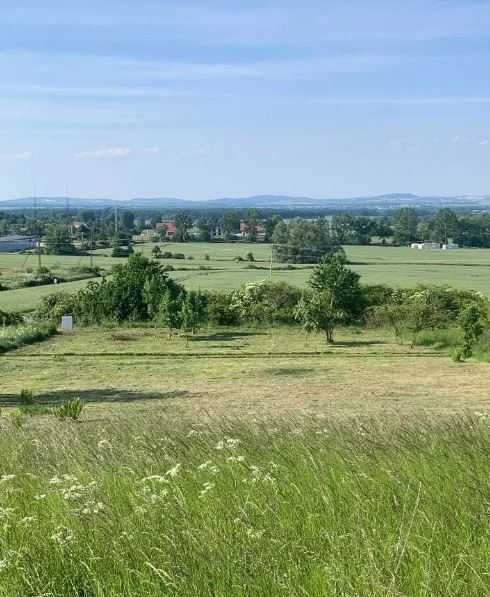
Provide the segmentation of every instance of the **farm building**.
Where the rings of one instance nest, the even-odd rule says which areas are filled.
[[[409,247],[413,249],[424,250],[428,250],[441,249],[441,247],[440,243],[434,242],[424,242],[420,243],[412,243]]]
[[[35,238],[30,236],[12,235],[0,237],[0,253],[9,252],[15,252],[35,248]]]
[[[442,247],[443,250],[452,250],[459,249],[459,245],[454,243],[446,243],[448,244],[443,244]]]

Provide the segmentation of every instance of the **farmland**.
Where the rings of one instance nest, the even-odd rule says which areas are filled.
[[[206,329],[193,338],[169,337],[164,329],[134,326],[86,328],[11,352],[0,358],[1,439],[0,514],[5,531],[0,538],[0,595],[49,594],[54,596],[103,595],[181,596],[276,595],[483,595],[488,585],[488,552],[490,545],[487,517],[489,490],[488,363],[453,363],[444,351],[400,345],[384,330],[339,330],[336,346],[326,347],[323,336],[309,336],[291,328]],[[48,411],[68,398],[80,397],[85,405],[80,423],[57,420]],[[20,392],[30,390],[40,411],[22,407]]]
[[[396,247],[346,247],[347,255],[353,264],[352,268],[362,275],[362,283],[371,284],[383,283],[397,287],[411,287],[421,284],[449,285],[458,288],[477,290],[490,295],[490,249],[467,249],[455,251],[421,251]],[[190,289],[233,289],[244,283],[269,277],[271,246],[263,244],[215,243],[166,243],[160,245],[163,251],[182,253],[189,259],[163,259],[162,264],[172,265],[175,271],[170,274]],[[58,290],[73,291],[85,285],[88,280],[78,280],[55,287],[49,286],[0,291],[0,310],[28,311],[35,308],[41,297]],[[3,284],[13,283],[25,274],[26,269],[36,267],[36,255],[0,254],[0,279]],[[70,279],[75,269],[90,264],[89,256],[43,256],[43,264],[64,279]],[[287,269],[285,264],[273,263],[273,279],[286,281],[294,285],[303,286],[311,272],[310,266],[296,266],[292,269]],[[110,258],[110,250],[99,250],[94,253],[94,264],[102,269],[102,273],[109,273],[112,266],[123,260]],[[142,245],[137,245],[136,249],[149,257],[154,244],[147,243]],[[250,263],[245,260],[251,250],[256,262]],[[246,261],[235,261],[239,256]]]

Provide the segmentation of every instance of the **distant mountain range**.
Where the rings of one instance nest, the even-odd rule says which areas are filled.
[[[490,208],[490,195],[472,196],[421,196],[410,194],[396,193],[376,196],[344,198],[331,198],[319,199],[304,197],[264,195],[236,198],[222,198],[207,200],[184,200],[176,198],[136,198],[127,200],[72,198],[52,197],[24,198],[0,200],[0,210],[31,209],[36,205],[40,209],[73,209],[102,209],[118,207],[124,209],[167,209],[171,210],[200,209],[245,209],[254,207],[264,209],[330,209],[334,210],[345,209],[376,209],[385,210],[408,206],[430,209],[445,207],[476,209]]]

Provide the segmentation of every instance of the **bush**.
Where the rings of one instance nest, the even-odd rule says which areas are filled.
[[[207,292],[208,306],[208,319],[210,324],[220,326],[231,326],[240,324],[240,316],[233,304],[233,293],[215,292]]]
[[[266,322],[273,323],[295,323],[295,308],[301,298],[302,293],[300,289],[283,282],[273,282],[265,280],[244,285],[232,293],[232,304],[239,314],[241,321],[254,324]]]
[[[54,410],[55,416],[62,420],[68,419],[72,419],[74,421],[78,421],[83,411],[84,405],[80,398],[76,398],[74,399],[68,400]]]
[[[35,314],[36,318],[42,320],[50,321],[58,324],[64,315],[77,315],[79,311],[79,306],[77,294],[71,294],[63,292],[58,293],[42,297],[40,304]]]
[[[20,401],[23,406],[29,406],[34,404],[35,402],[33,393],[30,390],[22,389],[19,397]]]
[[[42,324],[40,325],[27,325],[6,327],[0,330],[0,354],[15,349],[25,345],[31,344],[45,340],[57,333],[55,325]]]
[[[0,310],[0,326],[14,326],[22,323],[23,319],[21,315],[17,313],[9,312]]]

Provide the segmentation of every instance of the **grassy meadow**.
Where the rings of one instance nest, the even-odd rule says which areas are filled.
[[[400,426],[356,420],[341,424],[329,420],[285,418],[275,422],[204,421],[180,419],[157,414],[150,418],[139,416],[79,422],[44,421],[23,426],[2,421],[0,495],[0,595],[99,596],[288,596],[479,596],[488,594],[490,538],[487,503],[490,497],[489,426],[483,416],[435,424],[428,421]]]
[[[384,330],[339,329],[335,346],[327,346],[321,335],[306,335],[297,328],[247,329],[208,329],[191,338],[168,338],[166,330],[142,326],[84,328],[12,351],[0,357],[0,596],[22,595],[79,596],[313,596],[481,596],[489,585],[490,527],[487,520],[490,496],[488,364],[476,361],[453,363],[446,350],[397,344]],[[51,414],[62,402],[79,397],[85,406],[79,421],[60,420]],[[22,390],[32,393],[34,405],[26,406],[21,397]]]
[[[352,268],[361,274],[363,282],[367,284],[385,283],[397,287],[411,287],[421,284],[449,285],[458,288],[477,290],[490,295],[490,250],[480,249],[465,249],[453,251],[421,251],[397,247],[346,247],[347,255],[353,264]],[[175,268],[171,275],[191,289],[230,289],[239,287],[243,283],[259,280],[269,276],[271,245],[238,243],[167,243],[159,245],[163,251],[183,253],[192,259],[166,259],[161,262]],[[72,291],[84,286],[88,280],[78,280],[55,286],[51,285],[31,288],[22,288],[0,292],[0,310],[29,311],[34,309],[42,296],[59,290]],[[36,255],[0,254],[0,281],[7,286],[16,283],[25,276],[27,271],[37,267]],[[90,256],[43,256],[43,263],[57,275],[66,280],[76,276],[77,268],[90,266]],[[286,281],[297,286],[304,286],[311,272],[311,266],[298,265],[286,270],[286,264],[273,263],[273,279]],[[110,257],[110,249],[94,251],[94,264],[101,268],[102,274],[109,274],[112,266],[123,260]],[[150,257],[154,243],[137,244],[135,249]],[[251,250],[256,261],[251,264],[245,261],[235,261],[237,257],[245,258]]]
[[[168,337],[167,329],[141,325],[76,328],[73,333],[42,332],[30,325],[0,331],[0,393],[0,597],[23,596],[49,597],[196,596],[400,597],[479,596],[489,594],[490,425],[489,364],[482,358],[455,364],[449,356],[456,329],[422,333],[416,348],[396,342],[390,330],[339,328],[334,346],[327,345],[322,334],[305,335],[298,327],[206,328],[193,337]],[[348,248],[349,257],[365,283],[384,282],[396,286],[436,283],[486,290],[489,251],[421,252],[390,248]],[[191,288],[229,288],[268,276],[270,246],[189,244],[162,247],[194,258],[162,261],[176,267],[172,275]],[[30,311],[54,286],[0,291],[0,309]],[[312,271],[308,265],[289,270],[276,263],[273,277],[303,286]],[[59,418],[60,407],[73,398],[82,400],[83,411],[78,421]],[[18,255],[1,256],[2,279],[21,270]],[[55,271],[74,271],[76,257],[57,257]],[[107,273],[117,260],[100,251],[94,261]],[[256,270],[234,259],[253,250]],[[490,342],[486,334],[476,355],[490,357]],[[57,286],[59,290],[73,290],[88,282],[79,280]],[[139,247],[149,256],[153,244]]]

